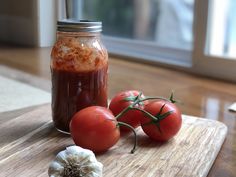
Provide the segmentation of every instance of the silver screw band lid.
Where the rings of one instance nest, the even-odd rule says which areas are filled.
[[[58,31],[69,32],[101,32],[102,30],[102,22],[97,21],[79,20],[75,20],[68,19],[64,20],[61,20],[57,22],[57,29]]]

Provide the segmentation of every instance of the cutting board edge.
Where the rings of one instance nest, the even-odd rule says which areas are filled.
[[[217,121],[218,122],[222,125],[224,129],[221,131],[225,132],[222,134],[224,135],[221,140],[219,144],[218,145],[219,148],[218,149],[215,153],[214,157],[209,166],[211,167],[209,169],[205,171],[205,174],[201,177],[207,177],[207,176],[209,173],[212,167],[215,162],[216,159],[218,155],[221,150],[224,143],[225,142],[228,131],[228,128],[224,123]]]
[[[218,124],[222,126],[223,129],[223,126],[226,130],[226,134],[228,132],[228,128],[227,125],[220,121],[208,118],[199,117],[190,115],[182,114],[182,118],[186,120],[192,118],[196,120],[200,120],[199,119],[208,121],[209,122],[213,122]]]

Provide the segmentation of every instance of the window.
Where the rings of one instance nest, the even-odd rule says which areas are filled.
[[[234,12],[236,9],[236,1],[234,0],[215,1],[217,0],[211,2],[209,10],[208,34],[208,38],[209,42],[207,48],[206,54],[210,55],[219,56],[223,56],[226,58],[231,58],[236,57],[236,30],[235,32],[236,26],[236,13]]]
[[[228,79],[226,80],[236,81],[236,55],[233,54],[232,49],[235,45],[235,38],[236,32],[233,26],[235,23],[234,16],[236,15],[235,2],[234,0],[227,0],[223,1],[219,0],[200,0],[195,3],[194,27],[195,31],[195,36],[192,61],[193,61],[193,66],[192,68],[195,72],[222,79]]]
[[[68,4],[64,5],[70,10],[67,14],[70,18],[98,20],[103,22],[103,36],[105,44],[110,52],[112,53],[134,57],[138,59],[151,61],[168,64],[176,67],[180,66],[191,71],[211,76],[236,81],[236,68],[236,60],[232,59],[236,57],[235,53],[236,41],[236,31],[232,29],[236,28],[235,16],[236,18],[236,6],[234,0],[196,0],[126,0],[95,0],[67,0]]]
[[[83,9],[82,18],[89,19],[103,20],[104,34],[108,36],[123,38],[135,40],[140,40],[148,42],[153,43],[160,46],[167,47],[182,49],[191,49],[192,45],[192,34],[193,12],[193,0],[184,1],[168,0],[118,0],[110,0],[109,2],[102,0],[92,1],[94,0],[84,0],[83,3]]]
[[[131,56],[141,59],[166,63],[183,66],[191,66],[191,53],[193,38],[192,28],[193,20],[193,0],[184,1],[168,0],[145,0],[147,1],[139,0],[111,0],[108,2],[104,0],[99,0],[95,1],[87,0],[83,2],[83,10],[82,17],[86,19],[94,19],[103,21],[103,29],[104,39],[109,51],[117,54]],[[179,10],[183,13],[178,13]]]

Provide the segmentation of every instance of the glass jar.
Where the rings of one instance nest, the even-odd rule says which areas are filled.
[[[100,39],[100,34],[102,27],[102,22],[80,21],[71,21],[59,21],[57,24],[57,40],[52,49],[51,54],[51,66],[52,88],[52,116],[55,127],[60,131],[65,132],[69,132],[69,124],[71,119],[76,112],[86,107],[95,105],[107,107],[107,94],[108,56],[106,48],[103,45]]]

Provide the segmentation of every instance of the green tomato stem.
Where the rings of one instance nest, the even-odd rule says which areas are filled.
[[[118,122],[118,126],[122,126],[127,127],[132,130],[132,131],[134,134],[134,145],[132,150],[131,151],[132,154],[135,152],[137,144],[137,137],[136,132],[134,128],[128,124],[123,122]]]
[[[159,120],[154,116],[148,112],[142,109],[135,107],[133,107],[129,109],[131,109],[138,110],[145,114],[151,119],[155,121]]]
[[[151,123],[153,124],[154,122],[158,127],[160,132],[161,132],[159,122],[161,120],[168,116],[168,115],[172,113],[172,111],[167,112],[167,113],[162,115],[158,115],[157,117],[154,116],[148,112],[144,110],[137,107],[135,107],[135,105],[143,102],[147,100],[149,100],[158,99],[163,100],[174,103],[176,102],[173,98],[173,91],[171,94],[170,99],[169,99],[162,97],[146,97],[142,99],[141,97],[142,93],[140,92],[138,96],[133,100],[134,102],[130,105],[124,109],[115,117],[116,119],[117,120],[129,111],[132,110],[138,110],[145,114],[151,119]],[[126,123],[117,121],[119,122],[118,123],[117,126],[123,126],[127,127],[132,130],[132,131],[134,134],[134,145],[132,151],[131,149],[131,153],[134,153],[136,149],[137,143],[137,137],[135,129],[130,125]]]
[[[170,102],[171,102],[170,100],[163,97],[146,97],[142,99],[140,99],[140,98],[142,94],[141,91],[139,95],[138,95],[136,100],[130,105],[121,111],[116,117],[117,120],[125,114],[130,110],[132,109],[136,109],[136,107],[133,107],[137,104],[141,102],[143,102],[147,100],[155,99],[159,99],[164,100]],[[152,119],[156,120],[151,114],[143,110],[137,108],[137,110],[138,110],[143,112],[150,117],[152,117]]]
[[[135,105],[139,102],[141,101],[138,99],[135,101],[133,102],[135,103],[133,103],[129,106],[122,110],[116,117],[116,118],[118,121],[120,117],[121,117],[126,113]]]
[[[116,117],[117,120],[120,120],[118,119],[124,115],[124,114],[130,110],[131,106],[129,106],[127,107],[120,112]]]
[[[142,102],[148,100],[158,99],[163,100],[170,102],[171,102],[171,100],[163,97],[146,97],[144,98],[139,100],[139,102]]]

